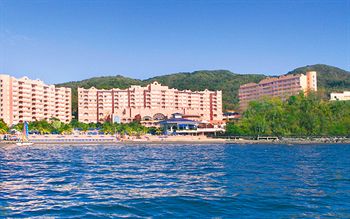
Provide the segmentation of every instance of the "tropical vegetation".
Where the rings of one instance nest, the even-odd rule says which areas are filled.
[[[274,98],[257,101],[252,101],[240,120],[236,122],[227,124],[226,129],[226,134],[231,135],[250,135],[254,136],[263,135],[286,136],[350,136],[350,101],[331,101],[325,100],[317,93],[312,93],[305,97],[302,93],[297,96],[291,96],[288,100],[284,101],[278,98]]]
[[[52,119],[49,121],[44,120],[29,122],[28,124],[30,133],[45,134],[72,134],[74,130],[85,132],[97,131],[98,133],[109,134],[114,134],[118,133],[122,135],[126,135],[125,134],[134,136],[141,135],[145,134],[152,131],[152,130],[136,122],[132,122],[127,124],[120,124],[107,122],[103,123],[89,123],[89,124],[78,122],[77,120],[73,120],[68,124],[62,122],[57,119]],[[12,127],[14,129],[20,131],[23,129],[23,125],[24,124],[20,123]]]
[[[0,134],[4,134],[8,132],[9,129],[6,123],[1,119],[0,120]]]

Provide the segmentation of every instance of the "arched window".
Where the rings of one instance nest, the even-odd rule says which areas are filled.
[[[162,120],[166,119],[166,116],[164,114],[160,113],[156,113],[153,117],[154,120]]]
[[[150,116],[144,116],[143,119],[143,121],[151,121],[152,119],[152,117]]]

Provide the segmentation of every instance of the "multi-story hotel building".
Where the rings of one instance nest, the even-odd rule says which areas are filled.
[[[170,89],[168,86],[163,86],[156,81],[144,87],[138,86],[132,86],[127,89],[122,89],[100,90],[93,87],[89,89],[78,88],[78,114],[79,121],[84,123],[111,121],[125,123],[130,122],[136,119],[143,121],[153,121],[162,120],[166,118],[170,118],[173,113],[180,113],[186,115],[191,115],[198,116],[203,120],[211,121],[222,120],[222,91],[208,91],[210,90],[198,91]]]
[[[250,101],[259,99],[266,96],[269,97],[281,97],[283,100],[293,95],[297,95],[301,91],[306,93],[309,91],[317,91],[317,75],[315,71],[310,71],[305,74],[294,74],[284,75],[277,78],[268,78],[264,79],[258,83],[251,83],[245,84],[240,86],[239,91],[239,95],[240,105],[241,109],[246,109]]]
[[[11,125],[26,121],[31,121],[56,118],[63,122],[70,122],[72,117],[71,114],[71,89],[62,87],[58,88],[53,85],[48,85],[39,80],[32,80],[26,77],[19,78],[15,78],[8,75],[0,75],[0,118],[4,120],[9,125]]]

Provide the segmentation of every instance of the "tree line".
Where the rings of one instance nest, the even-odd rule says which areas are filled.
[[[120,124],[108,122],[102,123],[82,123],[76,120],[73,120],[69,123],[64,123],[57,119],[53,118],[48,121],[44,120],[28,122],[29,131],[39,134],[72,134],[75,129],[82,132],[95,131],[96,129],[99,133],[108,134],[114,134],[118,133],[122,135],[142,135],[148,133],[159,133],[160,130],[156,128],[148,128],[144,126],[137,122],[133,122],[125,124]],[[0,134],[8,133],[10,129],[1,119],[0,122]],[[23,123],[19,123],[11,127],[13,129],[19,131],[23,131]]]
[[[228,123],[226,127],[226,134],[231,135],[248,135],[255,136],[262,135],[285,136],[350,136],[350,101],[331,101],[325,100],[317,93],[311,93],[305,97],[301,92],[299,95],[289,97],[285,102],[278,98],[268,98],[257,101],[253,101],[249,104],[248,108],[243,114],[240,120],[232,123]]]

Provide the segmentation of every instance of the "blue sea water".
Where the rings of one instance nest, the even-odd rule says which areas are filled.
[[[121,217],[144,218],[150,217],[159,218],[350,218],[350,145],[298,145],[292,146],[280,145],[164,145],[86,146],[52,145],[42,146],[36,145],[28,147],[0,146],[0,218],[116,218]]]

